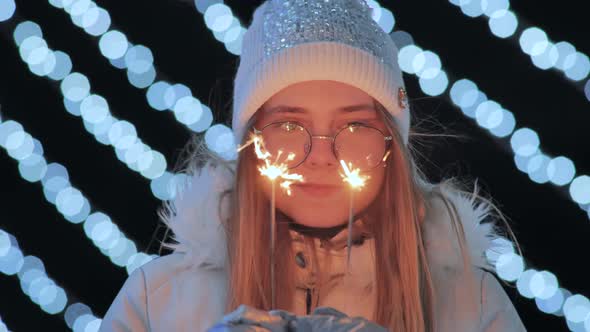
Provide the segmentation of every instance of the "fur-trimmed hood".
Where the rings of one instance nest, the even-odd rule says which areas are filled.
[[[226,239],[224,230],[220,220],[227,217],[228,203],[225,199],[219,209],[218,199],[223,191],[229,189],[233,182],[233,172],[222,166],[215,167],[209,164],[201,169],[189,172],[186,182],[178,186],[176,197],[166,203],[160,214],[163,222],[172,230],[174,243],[166,243],[167,247],[186,254],[185,264],[203,265],[212,268],[223,268],[227,260]],[[440,186],[441,192],[454,207],[465,234],[465,238],[472,265],[495,272],[495,262],[500,253],[512,250],[512,243],[500,234],[489,204],[477,198],[477,184],[473,193],[457,192],[446,183]],[[453,227],[449,209],[442,200],[433,195],[427,202],[425,220],[422,229],[428,260],[432,268],[447,269],[462,269],[463,260],[459,248],[456,231]]]

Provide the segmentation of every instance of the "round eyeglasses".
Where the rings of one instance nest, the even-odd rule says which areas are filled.
[[[313,143],[313,138],[332,141],[332,151],[337,160],[342,160],[356,168],[365,171],[377,167],[381,162],[386,160],[393,137],[385,135],[381,130],[359,122],[352,122],[338,131],[334,136],[313,135],[302,125],[295,121],[272,122],[260,129],[252,128],[255,134],[261,136],[266,150],[275,158],[277,163],[286,164],[288,168],[295,168],[304,162],[311,151]]]

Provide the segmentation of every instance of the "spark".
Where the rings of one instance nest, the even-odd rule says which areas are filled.
[[[269,159],[273,156],[265,148],[263,139],[260,135],[252,134],[250,140],[238,149],[238,152],[242,150],[249,145],[254,144],[254,149],[257,157],[264,161],[264,165],[260,166],[258,169],[261,174],[262,175],[268,178],[273,182],[279,178],[285,181],[280,182],[280,186],[286,194],[290,196],[292,194],[290,186],[295,182],[301,182],[305,181],[302,175],[289,172],[287,164],[278,162],[283,154],[283,150],[279,150],[275,159],[274,162]],[[291,152],[286,156],[286,161],[291,161],[295,159],[295,154]]]
[[[365,186],[366,182],[371,176],[365,175],[360,175],[360,169],[353,169],[351,172],[352,166],[350,163],[348,167],[344,161],[345,160],[340,160],[340,163],[345,173],[346,174],[340,174],[343,179],[343,181],[348,183],[354,189],[359,190]]]

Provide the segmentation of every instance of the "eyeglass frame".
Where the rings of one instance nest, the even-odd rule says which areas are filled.
[[[297,121],[289,120],[285,121],[278,121],[270,123],[262,127],[260,130],[252,126],[253,131],[255,135],[260,135],[268,126],[287,123],[293,123],[304,129],[310,138],[310,147],[304,158],[297,165],[287,168],[292,169],[297,167],[304,163],[311,152],[313,147],[313,138],[326,139],[331,139],[332,141],[331,146],[334,157],[338,160],[335,145],[335,141],[337,137],[342,131],[351,127],[363,127],[376,130],[382,135],[385,141],[385,148],[383,154],[380,158],[379,163],[372,167],[363,171],[373,170],[383,163],[388,155],[393,139],[392,135],[387,136],[385,133],[378,128],[359,122],[350,122],[355,123],[354,125],[348,124],[337,131],[335,135],[331,136],[327,135],[312,135],[310,131],[302,124]]]

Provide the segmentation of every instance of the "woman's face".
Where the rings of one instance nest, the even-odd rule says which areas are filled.
[[[301,82],[291,85],[272,96],[263,106],[259,112],[254,127],[260,129],[271,123],[285,121],[293,121],[304,126],[313,135],[335,136],[339,129],[352,122],[358,122],[374,127],[389,136],[389,132],[379,115],[372,98],[365,92],[357,88],[340,82],[323,80]],[[300,224],[316,227],[329,227],[344,223],[349,219],[350,190],[348,184],[343,181],[340,175],[343,170],[332,149],[332,139],[313,138],[311,148],[305,160],[296,167],[290,169],[290,173],[303,175],[304,181],[300,186],[296,183],[291,186],[292,192],[290,196],[281,189],[277,179],[276,192],[276,207]],[[360,174],[371,176],[360,192],[354,191],[354,210],[357,214],[366,208],[375,198],[380,190],[384,178],[385,170],[382,163]],[[259,176],[260,183],[267,197],[271,197],[271,187],[269,179]],[[358,107],[350,106],[365,105]]]

